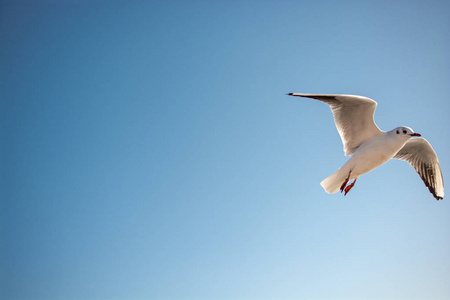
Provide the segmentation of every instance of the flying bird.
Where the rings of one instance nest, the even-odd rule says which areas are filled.
[[[334,173],[322,181],[321,185],[327,193],[335,193],[340,190],[345,195],[353,188],[359,176],[376,168],[393,158],[407,161],[417,172],[433,196],[438,200],[443,199],[444,195],[444,187],[442,174],[437,156],[430,143],[419,134],[414,132],[410,127],[401,126],[387,132],[380,130],[374,121],[374,114],[378,102],[366,97],[351,95],[311,94],[297,93],[290,93],[286,95],[316,99],[329,105],[333,114],[335,123],[343,143],[343,149],[346,156],[352,155],[345,164]]]

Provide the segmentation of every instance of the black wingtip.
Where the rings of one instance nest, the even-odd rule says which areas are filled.
[[[292,97],[293,93],[288,93],[285,95],[291,95]]]

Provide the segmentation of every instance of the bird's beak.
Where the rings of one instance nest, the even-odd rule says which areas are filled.
[[[415,137],[413,136],[421,137],[421,134],[417,133],[412,133],[414,134],[410,134],[410,136]]]

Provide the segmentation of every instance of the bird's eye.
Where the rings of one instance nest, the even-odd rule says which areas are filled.
[[[399,134],[399,130],[397,130],[396,133]]]
[[[406,134],[408,132],[405,130],[403,130],[403,133]]]

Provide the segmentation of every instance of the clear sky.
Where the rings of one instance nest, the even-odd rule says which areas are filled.
[[[450,299],[450,199],[436,201],[408,163],[394,160],[363,176],[348,195],[325,193],[319,183],[347,161],[328,106],[317,101],[286,96],[287,92],[356,94],[373,98],[379,104],[375,115],[378,126],[385,131],[404,124],[422,134],[433,146],[439,156],[444,179],[450,179],[450,103],[450,1],[50,1],[0,1],[0,75],[1,107],[0,298],[9,300],[186,299],[396,299]]]

